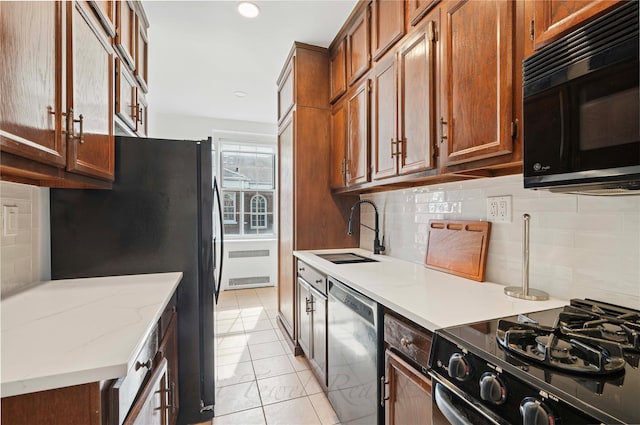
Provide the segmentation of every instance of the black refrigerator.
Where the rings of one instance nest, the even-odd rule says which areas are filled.
[[[115,179],[112,190],[52,189],[50,197],[51,243],[51,270],[53,279],[182,271],[183,278],[177,289],[179,355],[179,424],[197,423],[209,420],[213,417],[214,393],[214,305],[218,295],[222,264],[222,232],[220,199],[216,182],[213,177],[211,140],[193,141],[115,137]]]

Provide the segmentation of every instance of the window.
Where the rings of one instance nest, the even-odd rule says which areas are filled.
[[[223,198],[223,218],[224,224],[237,224],[236,211],[236,192],[225,192]]]
[[[267,146],[254,143],[242,143],[221,141],[217,146],[219,154],[217,163],[223,201],[223,219],[225,235],[234,238],[274,237],[275,182],[276,146]]]
[[[266,199],[263,195],[257,194],[252,197],[250,202],[251,206],[251,220],[251,229],[267,229],[267,203]]]

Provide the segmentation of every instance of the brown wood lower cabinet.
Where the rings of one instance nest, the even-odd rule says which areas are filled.
[[[147,383],[143,388],[136,402],[133,406],[123,425],[164,425],[168,424],[168,404],[167,395],[168,391],[167,360],[163,358],[160,363],[155,369],[151,377]]]
[[[432,420],[431,380],[426,373],[431,342],[431,333],[410,321],[385,312],[384,319],[385,362],[385,390],[383,395],[385,402],[385,424],[392,425],[431,424]]]
[[[387,398],[385,402],[385,424],[392,425],[425,424],[431,424],[431,380],[388,349],[385,354],[385,373],[388,384],[387,389]]]

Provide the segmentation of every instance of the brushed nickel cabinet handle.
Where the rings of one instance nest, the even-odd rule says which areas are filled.
[[[150,370],[151,368],[152,363],[151,359],[150,359],[143,363],[139,361],[136,361],[135,368],[135,370],[139,370],[141,368],[146,368]]]
[[[412,345],[412,341],[408,338],[402,337],[400,341],[402,346],[406,348]]]

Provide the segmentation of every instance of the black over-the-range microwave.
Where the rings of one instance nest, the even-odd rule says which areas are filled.
[[[638,1],[630,1],[545,47],[524,61],[523,76],[523,110],[524,118],[523,166],[525,188],[544,188],[552,191],[597,194],[640,194],[640,101],[639,78],[639,16]]]

